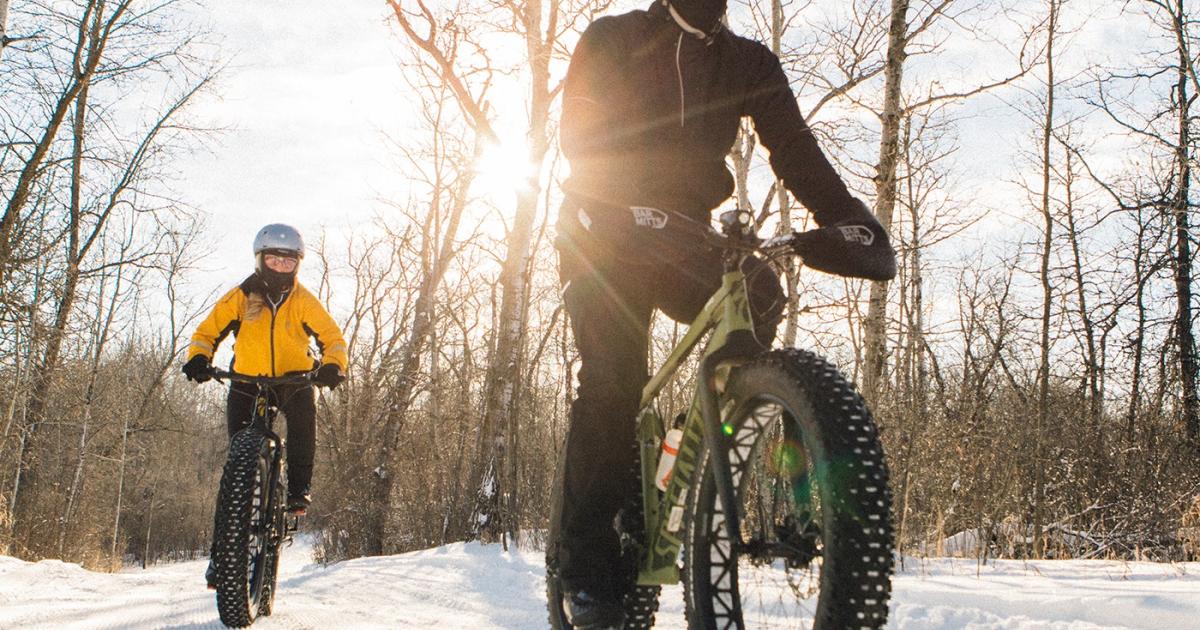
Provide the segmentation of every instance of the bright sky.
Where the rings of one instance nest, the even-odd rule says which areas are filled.
[[[253,3],[211,0],[198,4],[201,20],[210,23],[232,63],[218,89],[218,97],[206,99],[193,113],[199,120],[229,129],[211,143],[212,152],[195,154],[178,166],[183,176],[183,196],[205,212],[216,248],[203,262],[210,271],[197,288],[227,288],[251,270],[250,242],[258,228],[271,221],[293,224],[313,241],[323,230],[337,243],[343,233],[387,210],[380,199],[404,198],[405,176],[383,134],[402,136],[412,108],[397,60],[403,45],[384,2],[325,3],[312,0],[262,0]],[[997,173],[1012,172],[1012,151],[1028,140],[1020,129],[1026,122],[984,97],[971,107],[976,115],[960,122],[960,158],[970,163],[966,178],[995,178]],[[1073,57],[1104,57],[1123,46],[1136,46],[1111,0],[1079,0],[1068,5],[1072,15],[1096,12],[1091,24],[1072,38]],[[956,54],[947,57],[962,67],[965,78],[984,73],[985,65],[969,44],[956,44]],[[1005,204],[1003,195],[977,191],[973,194],[1000,206],[1020,204],[1019,198]],[[311,267],[300,273],[312,285],[317,278]],[[1043,10],[1038,0],[1023,4],[1033,13]],[[620,7],[643,6],[644,2],[621,2]],[[914,63],[913,77],[921,71]]]
[[[271,222],[294,224],[312,243],[324,228],[331,236],[369,219],[382,208],[379,200],[403,194],[404,178],[391,163],[384,132],[396,133],[405,123],[407,102],[396,62],[400,42],[391,33],[384,3],[260,0],[250,3],[231,0],[210,0],[198,8],[223,43],[224,54],[233,60],[218,88],[216,98],[207,98],[192,115],[227,130],[213,140],[210,153],[197,153],[179,167],[183,175],[184,196],[206,213],[211,233],[218,239],[212,257],[204,262],[217,286],[230,286],[252,270],[251,242],[259,227]],[[317,279],[303,270],[300,278]]]

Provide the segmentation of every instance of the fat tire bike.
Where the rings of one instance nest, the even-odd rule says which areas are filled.
[[[886,624],[893,566],[893,535],[888,471],[874,418],[859,394],[829,361],[800,348],[760,351],[755,340],[742,261],[756,252],[769,259],[804,255],[803,232],[762,240],[755,236],[750,213],[735,209],[720,214],[720,231],[702,225],[706,241],[725,252],[722,284],[643,390],[636,428],[638,495],[618,516],[627,581],[623,586],[626,629],[653,627],[661,586],[682,581],[689,629],[763,628],[874,629]],[[696,374],[696,391],[682,421],[682,435],[665,493],[654,485],[661,443],[668,427],[655,400],[691,352],[711,332]],[[557,574],[558,519],[552,520],[547,547],[547,592],[551,626],[557,630],[572,628],[561,606],[563,589]],[[561,501],[563,466],[559,463],[554,501]]]
[[[215,571],[216,601],[221,622],[230,627],[247,627],[258,617],[271,615],[276,591],[281,546],[297,530],[298,518],[285,516],[285,440],[271,429],[278,410],[272,391],[276,386],[309,384],[313,382],[313,372],[275,377],[257,377],[214,369],[211,374],[216,379],[257,385],[251,421],[248,426],[233,436],[220,482],[214,523],[212,561]]]

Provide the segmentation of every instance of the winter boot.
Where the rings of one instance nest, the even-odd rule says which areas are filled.
[[[286,510],[289,514],[298,516],[306,513],[307,508],[311,503],[311,492],[306,484],[304,487],[293,490],[289,488]]]
[[[567,590],[564,594],[562,606],[568,620],[576,630],[614,630],[622,628],[625,620],[623,607],[611,589],[601,587],[594,589]]]

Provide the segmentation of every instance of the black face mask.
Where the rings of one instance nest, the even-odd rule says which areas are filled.
[[[279,272],[266,268],[256,271],[260,279],[261,279],[271,295],[277,296],[291,289],[295,281],[296,273],[294,270],[290,272]]]
[[[260,281],[268,296],[276,299],[285,292],[290,291],[294,284],[299,265],[287,272],[274,271],[265,264],[263,252],[256,255],[255,275]]]
[[[668,0],[669,5],[691,26],[710,35],[718,29],[720,21],[726,10],[727,0]]]

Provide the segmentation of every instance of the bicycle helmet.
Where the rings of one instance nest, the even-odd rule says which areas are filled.
[[[300,234],[294,227],[284,224],[270,224],[265,226],[259,231],[254,240],[253,251],[256,256],[269,250],[275,250],[283,254],[290,254],[302,259],[305,253],[304,243]]]
[[[289,271],[281,272],[273,270],[266,266],[264,256],[270,254],[303,258],[305,251],[303,240],[300,234],[294,227],[284,224],[270,224],[262,228],[255,237],[253,247],[255,258],[255,268],[258,275],[272,292],[287,290],[295,280],[298,265]]]

